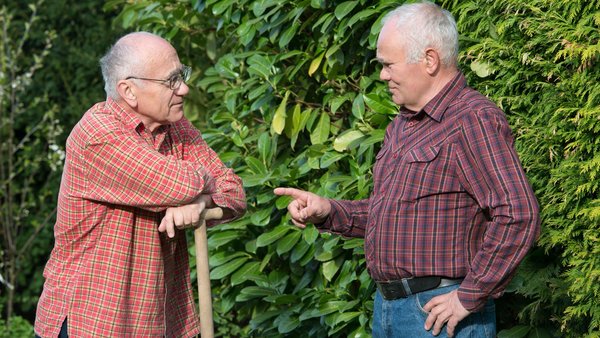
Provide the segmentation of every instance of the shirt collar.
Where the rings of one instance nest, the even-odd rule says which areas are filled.
[[[144,126],[142,122],[136,114],[123,108],[112,98],[108,97],[106,101],[106,105],[110,111],[112,111],[117,119],[122,122],[124,126],[128,129],[137,129],[140,125]]]
[[[466,86],[466,80],[464,76],[461,72],[458,72],[442,89],[439,93],[434,96],[419,112],[412,112],[402,107],[401,113],[406,116],[410,117],[417,116],[424,113],[437,122],[441,121],[445,112],[449,105],[459,94]]]

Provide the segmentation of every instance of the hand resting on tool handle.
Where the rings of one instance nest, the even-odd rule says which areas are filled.
[[[175,228],[181,229],[198,226],[202,220],[200,215],[207,209],[215,206],[211,196],[207,194],[203,194],[193,202],[189,204],[177,207],[171,207],[166,209],[166,212],[158,228],[159,232],[167,232],[168,237],[172,238],[175,234]]]

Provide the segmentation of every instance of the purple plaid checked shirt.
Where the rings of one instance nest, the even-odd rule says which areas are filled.
[[[439,276],[450,278],[465,278],[458,291],[460,301],[467,310],[476,311],[482,307],[488,298],[500,296],[513,275],[516,268],[539,235],[539,206],[523,170],[514,147],[510,128],[503,112],[487,98],[467,86],[463,75],[459,74],[418,113],[403,110],[388,126],[382,148],[378,154],[373,173],[374,186],[370,199],[351,201],[332,200],[332,213],[321,229],[347,236],[365,238],[365,253],[369,272],[376,281],[387,281],[410,277]]]

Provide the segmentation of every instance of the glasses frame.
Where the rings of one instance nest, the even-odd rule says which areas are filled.
[[[175,90],[179,88],[182,83],[186,83],[190,78],[192,69],[189,66],[183,65],[180,71],[166,79],[159,79],[130,76],[126,77],[125,80],[134,79],[141,80],[158,82],[164,85],[170,89]]]

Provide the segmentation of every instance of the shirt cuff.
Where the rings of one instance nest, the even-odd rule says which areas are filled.
[[[488,295],[483,294],[481,291],[474,288],[468,286],[468,281],[465,286],[466,278],[457,291],[458,296],[459,300],[464,308],[470,312],[477,312],[482,309],[483,309],[488,299]]]

